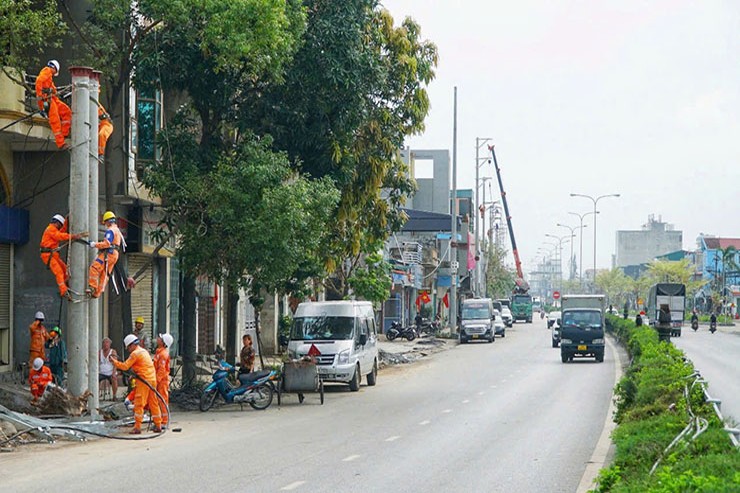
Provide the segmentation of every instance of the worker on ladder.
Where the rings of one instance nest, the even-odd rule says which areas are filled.
[[[70,135],[72,113],[68,105],[61,101],[57,95],[57,89],[52,78],[58,76],[60,69],[60,63],[56,60],[49,60],[46,67],[42,69],[36,79],[35,86],[38,106],[43,117],[48,117],[49,124],[54,135],[56,144],[59,149],[68,149],[70,145],[65,142],[65,138]]]
[[[66,264],[62,259],[59,252],[64,245],[59,246],[61,242],[67,242],[76,240],[87,236],[87,232],[76,234],[69,234],[67,231],[67,223],[65,218],[60,214],[55,214],[46,228],[42,236],[40,244],[40,256],[42,260],[55,277],[58,287],[60,296],[64,298],[71,299],[69,293],[69,288],[67,284],[69,277],[69,272]]]
[[[93,298],[98,298],[106,288],[110,276],[119,258],[119,251],[125,250],[125,242],[119,229],[116,224],[116,217],[114,213],[110,211],[106,211],[103,215],[102,219],[106,229],[103,240],[100,242],[89,241],[90,248],[98,249],[99,253],[89,269],[89,274],[87,294]]]

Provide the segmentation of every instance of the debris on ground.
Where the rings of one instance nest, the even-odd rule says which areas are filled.
[[[171,408],[177,406],[180,410],[189,411],[198,410],[201,396],[202,394],[202,388],[198,386],[187,386],[180,389],[172,390],[169,395],[169,404]]]
[[[87,412],[87,402],[88,398],[91,394],[88,389],[81,395],[77,397],[68,392],[61,387],[51,384],[46,387],[43,395],[37,404],[38,412],[44,415],[52,415],[81,416]]]

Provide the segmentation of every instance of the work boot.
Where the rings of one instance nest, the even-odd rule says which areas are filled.
[[[134,435],[139,435],[141,434],[141,430],[138,428],[134,428],[128,433]]]
[[[155,433],[162,433],[163,430],[161,426],[155,426],[152,428],[152,432]]]

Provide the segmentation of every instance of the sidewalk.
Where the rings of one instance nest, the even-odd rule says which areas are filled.
[[[397,339],[391,342],[386,340],[384,336],[378,336],[378,345],[380,360],[380,367],[402,364],[408,364],[435,353],[447,350],[458,345],[457,339],[443,339],[425,335],[410,341],[403,339]]]

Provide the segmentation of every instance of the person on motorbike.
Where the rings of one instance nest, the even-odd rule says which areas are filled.
[[[696,326],[698,326],[699,318],[697,313],[696,310],[693,310],[691,318],[691,324],[693,329]]]
[[[639,327],[643,325],[643,320],[641,314],[643,312],[638,312],[635,319],[635,323],[637,327]]]
[[[717,318],[716,313],[712,312],[711,316],[710,317],[710,331],[714,332],[716,329],[717,322]]]

